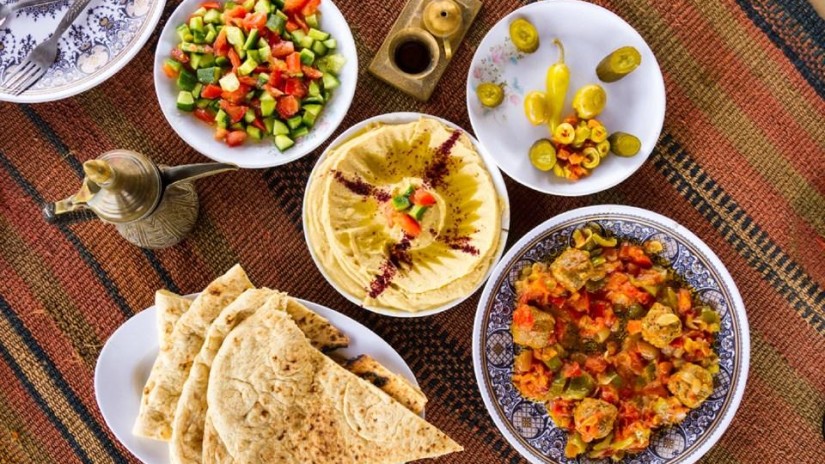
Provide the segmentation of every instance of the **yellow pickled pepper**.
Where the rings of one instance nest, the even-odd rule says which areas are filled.
[[[561,123],[563,110],[570,79],[570,71],[564,60],[564,49],[560,39],[554,39],[553,43],[558,47],[560,55],[558,61],[550,66],[547,71],[546,78],[546,100],[548,107],[548,126],[552,136],[556,127]]]

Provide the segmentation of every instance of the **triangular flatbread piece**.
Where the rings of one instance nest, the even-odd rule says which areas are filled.
[[[192,300],[176,294],[167,290],[158,290],[155,295],[156,316],[158,327],[158,336],[160,348],[162,350],[168,349],[171,339],[173,330],[175,325],[183,314],[191,307]]]
[[[439,456],[464,449],[446,435],[374,386],[344,369],[312,346],[293,320],[286,313],[263,308],[235,328],[226,338],[212,365],[207,392],[207,429],[205,438],[204,463],[244,462],[296,464],[319,463],[391,464]]]

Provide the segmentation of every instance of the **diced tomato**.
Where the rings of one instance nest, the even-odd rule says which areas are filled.
[[[300,26],[295,22],[291,20],[288,20],[286,24],[286,30],[291,33],[292,32],[296,30],[300,29]]]
[[[177,78],[180,72],[167,63],[163,63],[163,71],[166,76],[171,79]]]
[[[405,234],[413,238],[417,237],[421,232],[421,224],[408,214],[401,214],[398,218],[399,225]]]
[[[290,78],[285,80],[284,91],[287,94],[292,95],[301,100],[307,93],[307,88],[301,80],[296,78]]]
[[[649,256],[647,256],[642,248],[638,246],[625,243],[623,243],[619,251],[619,256],[622,260],[631,262],[643,268],[648,268],[652,266],[652,261]]]
[[[275,88],[279,88],[282,84],[282,72],[275,69],[270,70],[270,71],[268,84]]]
[[[296,15],[292,17],[292,19],[299,27],[301,29],[305,32],[309,32],[309,28],[304,19],[301,15]]]
[[[414,191],[410,198],[413,204],[421,206],[431,206],[435,204],[436,200],[434,196],[429,192],[423,189],[418,188]]]
[[[323,73],[316,69],[306,65],[302,65],[301,69],[306,78],[311,80],[318,79],[323,77]]]
[[[176,47],[172,49],[171,53],[171,57],[175,60],[181,63],[188,63],[190,59],[188,55],[177,47]]]
[[[585,364],[585,369],[592,373],[598,374],[603,372],[607,369],[608,365],[607,361],[599,355],[594,356],[590,356],[586,359]]]
[[[269,84],[266,84],[262,87],[271,95],[277,98],[282,96],[286,94],[283,94],[285,93]]]
[[[576,311],[582,313],[587,313],[589,310],[589,294],[585,291],[583,291],[578,293],[574,293],[568,300],[569,306]]]
[[[247,137],[246,131],[240,130],[235,130],[237,131],[232,131],[227,134],[226,139],[226,143],[231,147],[242,145],[245,141]]]
[[[534,323],[534,317],[529,305],[523,304],[517,307],[513,314],[513,323],[516,325],[528,328],[528,329],[532,327]]]
[[[600,388],[600,393],[601,399],[610,403],[615,404],[619,403],[619,394],[617,388],[611,385],[601,385]]]
[[[247,15],[248,11],[241,5],[236,5],[233,9],[224,11],[224,15],[227,20],[233,18],[243,18]]]
[[[244,85],[252,87],[256,87],[258,82],[259,81],[255,78],[250,76],[242,76],[238,77],[240,83]]]
[[[230,48],[226,36],[226,29],[222,28],[218,34],[213,45],[214,50],[216,55],[221,56],[226,56]]]
[[[582,376],[582,372],[581,368],[577,362],[573,362],[568,364],[564,364],[561,371],[561,376],[565,378],[570,378]]]
[[[267,14],[262,12],[257,12],[255,13],[251,13],[246,15],[243,20],[242,25],[246,31],[250,31],[254,29],[263,29],[267,21]]]
[[[222,90],[220,86],[213,84],[207,84],[202,90],[200,94],[201,98],[210,99],[215,99],[221,96]]]
[[[195,117],[209,124],[214,124],[214,116],[210,112],[205,109],[200,108],[196,108],[194,112]]]
[[[228,133],[228,130],[220,127],[218,127],[215,132],[214,135],[215,140],[220,141],[224,141]]]
[[[283,8],[285,12],[293,13],[300,12],[305,5],[307,4],[308,0],[285,0]]]
[[[287,70],[289,73],[296,74],[301,73],[301,65],[300,54],[297,52],[293,52],[286,57]]]
[[[295,52],[295,48],[293,42],[289,41],[284,41],[271,46],[271,56],[278,58],[282,58],[287,56]]]
[[[233,49],[235,48],[230,48],[228,51],[228,57],[232,65],[233,71],[237,70],[241,65],[241,61],[239,56],[238,53]]]
[[[287,95],[278,99],[276,110],[283,119],[287,119],[295,115],[300,109],[300,105],[298,99],[291,95]]]
[[[266,127],[262,121],[258,118],[257,118],[253,121],[252,125],[256,127],[265,132],[266,131]]]
[[[223,91],[221,95],[223,99],[229,101],[230,103],[237,104],[243,103],[246,98],[246,94],[249,92],[250,88],[248,86],[241,84],[238,89],[232,92]]]
[[[221,4],[219,2],[215,1],[208,1],[201,4],[201,7],[208,10],[211,9],[219,9],[221,8]]]
[[[225,111],[229,117],[231,122],[234,123],[239,122],[244,117],[247,108],[244,106],[235,105],[225,100],[221,100],[220,105],[221,109]]]
[[[312,15],[316,13],[321,2],[321,0],[308,0],[301,10],[302,15],[306,17]]]

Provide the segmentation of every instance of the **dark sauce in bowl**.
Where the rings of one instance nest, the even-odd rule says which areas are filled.
[[[429,47],[420,40],[411,39],[399,44],[396,48],[394,55],[394,61],[400,70],[409,74],[418,74],[425,71],[430,65],[432,58]]]

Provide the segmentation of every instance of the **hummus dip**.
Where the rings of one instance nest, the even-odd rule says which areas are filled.
[[[371,126],[343,143],[329,150],[314,171],[306,196],[305,224],[309,244],[325,274],[343,291],[362,301],[362,306],[414,312],[436,308],[466,296],[480,285],[494,261],[500,241],[502,206],[491,176],[468,136],[431,118],[422,118],[412,123]]]

